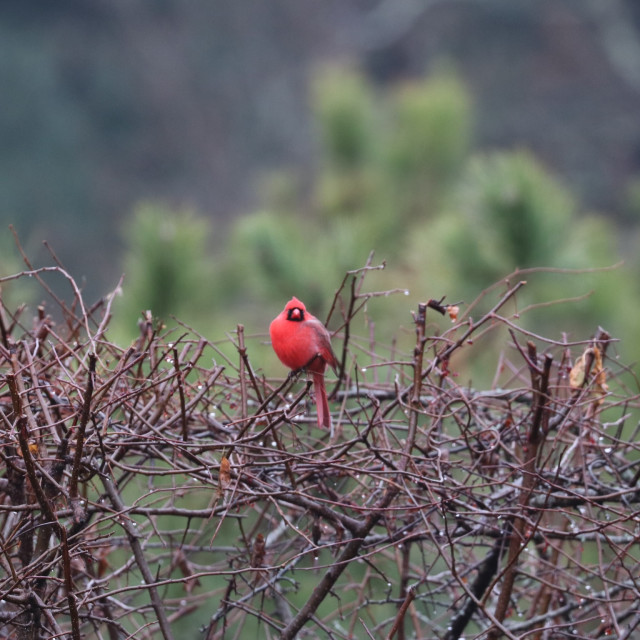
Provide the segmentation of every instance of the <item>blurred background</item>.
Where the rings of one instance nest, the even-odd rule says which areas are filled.
[[[527,273],[528,286],[518,301],[522,308],[568,297],[574,301],[530,312],[525,322],[554,338],[585,339],[601,324],[625,340],[623,352],[639,355],[637,246],[640,217],[640,4],[634,0],[484,0],[246,0],[242,1],[117,0],[0,3],[0,164],[0,255],[2,275],[22,270],[8,226],[13,224],[35,265],[52,263],[41,242],[46,240],[92,301],[115,288],[122,273],[126,275],[115,308],[113,333],[125,342],[137,334],[136,320],[144,308],[169,321],[173,314],[215,340],[241,323],[258,333],[294,294],[323,318],[345,271],[363,266],[370,252],[388,268],[371,276],[369,289],[407,288],[411,295],[384,298],[367,309],[380,331],[410,328],[416,301],[447,296],[447,301],[467,303],[514,268],[546,267],[588,271]],[[29,291],[5,291],[21,300]]]

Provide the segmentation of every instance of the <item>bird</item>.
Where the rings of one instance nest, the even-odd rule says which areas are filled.
[[[330,344],[330,334],[321,321],[308,312],[303,302],[293,296],[278,316],[271,322],[269,330],[273,349],[282,363],[293,371],[306,370],[312,374],[319,427],[331,428],[331,421],[325,385],[324,374],[328,364],[335,372],[339,364]]]

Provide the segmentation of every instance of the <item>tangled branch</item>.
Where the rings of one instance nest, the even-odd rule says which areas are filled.
[[[372,338],[360,342],[351,325],[370,297],[390,292],[365,292],[370,263],[346,276],[331,309],[344,341],[338,387],[333,393],[334,434],[316,428],[308,385],[292,376],[281,381],[267,377],[251,360],[265,345],[247,338],[240,324],[234,337],[235,360],[191,329],[166,330],[146,315],[137,341],[126,350],[108,340],[109,300],[87,308],[77,286],[60,266],[46,269],[70,282],[74,299],[66,304],[49,290],[53,308],[39,307],[33,322],[23,319],[26,310],[1,308],[0,399],[2,477],[0,481],[0,638],[175,638],[181,633],[209,640],[240,637],[319,638],[487,638],[633,637],[640,625],[638,579],[640,464],[636,429],[638,398],[633,379],[609,354],[614,340],[601,328],[590,340],[570,344],[541,338],[521,329],[506,310],[524,282],[508,287],[476,322],[466,317],[437,335],[429,313],[445,310],[440,301],[423,303],[415,314],[416,338],[413,350],[384,359]],[[455,369],[478,336],[501,331],[506,336],[493,389],[473,389],[456,383]],[[45,273],[32,268],[10,279]]]

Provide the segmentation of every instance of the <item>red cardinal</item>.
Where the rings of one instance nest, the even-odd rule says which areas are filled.
[[[324,374],[327,364],[335,370],[339,365],[330,345],[330,335],[322,323],[308,311],[301,301],[294,297],[286,304],[284,309],[270,324],[270,333],[273,349],[282,363],[293,370],[305,369],[312,372],[317,410],[318,426],[331,428],[331,421],[324,379]]]

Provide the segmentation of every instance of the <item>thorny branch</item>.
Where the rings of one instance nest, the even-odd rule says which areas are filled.
[[[294,375],[279,381],[258,366],[264,337],[248,338],[241,323],[230,341],[239,358],[186,327],[163,331],[148,312],[136,343],[125,350],[108,340],[111,299],[89,307],[63,266],[34,268],[24,255],[27,271],[0,279],[3,284],[33,276],[48,299],[35,310],[32,331],[24,319],[29,310],[0,308],[0,461],[0,638],[35,640],[53,637],[92,638],[291,638],[489,638],[633,637],[639,624],[640,454],[636,436],[638,398],[631,375],[606,353],[613,339],[602,329],[587,341],[553,341],[523,329],[509,307],[524,282],[485,294],[477,322],[466,316],[440,332],[428,314],[444,308],[433,300],[419,306],[414,316],[415,338],[411,347],[393,346],[386,358],[373,328],[364,342],[356,335],[354,322],[370,299],[395,292],[366,292],[365,285],[373,263],[346,275],[332,306],[336,343],[343,339],[334,434],[316,428],[308,385]],[[511,339],[499,357],[494,389],[460,386],[452,373],[466,358],[471,340],[502,327]],[[42,275],[62,277],[75,299],[63,302]]]

